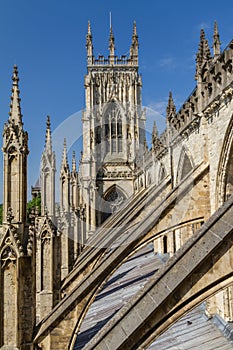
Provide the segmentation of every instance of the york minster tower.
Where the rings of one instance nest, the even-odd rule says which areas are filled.
[[[119,57],[115,55],[115,40],[112,28],[110,26],[109,47],[109,55],[106,59],[104,56],[94,57],[91,28],[88,22],[88,32],[86,36],[87,62],[87,74],[85,78],[85,91],[86,109],[83,115],[83,153],[81,158],[79,175],[82,188],[82,197],[87,206],[86,218],[87,224],[87,230],[90,234],[113,212],[118,209],[119,205],[133,193],[133,181],[136,170],[136,165],[140,163],[142,157],[145,138],[145,114],[141,107],[141,77],[138,72],[138,36],[135,22],[133,28],[133,34],[129,57],[123,56]]]

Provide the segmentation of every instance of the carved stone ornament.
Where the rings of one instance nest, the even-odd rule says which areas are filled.
[[[17,259],[16,253],[15,252],[11,245],[10,244],[6,246],[1,255],[1,267],[4,268],[11,262],[15,263]],[[10,243],[12,243],[9,237],[8,236],[9,242]],[[6,242],[7,244],[7,239]]]

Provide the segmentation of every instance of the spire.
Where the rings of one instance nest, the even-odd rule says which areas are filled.
[[[172,95],[172,93],[170,90],[169,95],[168,103],[166,111],[167,119],[169,119],[176,114],[176,109]]]
[[[93,46],[92,42],[91,25],[89,20],[88,22],[88,31],[86,37],[86,42],[87,56],[88,64],[92,64],[93,58]]]
[[[110,56],[114,56],[115,54],[115,40],[112,28],[112,25],[110,25],[110,29],[109,44]]]
[[[72,172],[75,173],[76,173],[76,160],[75,151],[73,151],[72,158]]]
[[[217,22],[215,20],[214,25],[214,29],[213,42],[213,46],[212,46],[213,48],[214,58],[218,57],[220,55],[221,51],[221,46],[220,37],[219,35]]]
[[[20,92],[18,85],[19,80],[18,75],[18,69],[16,65],[14,65],[14,67],[12,79],[12,91],[10,108],[9,117],[10,115],[9,121],[14,124],[22,126],[22,117],[20,103],[21,100],[19,96]]]
[[[50,116],[47,116],[46,129],[45,147],[45,150],[49,153],[51,154],[52,152],[52,145],[51,130],[50,126],[51,126],[50,120]]]
[[[198,52],[196,58],[196,78],[197,80],[197,76],[200,74],[203,67],[206,62],[207,65],[210,61],[212,57],[211,56],[210,48],[209,47],[208,40],[205,38],[205,34],[204,29],[201,29],[200,38],[200,40]]]
[[[67,151],[66,138],[64,138],[63,150],[62,163],[62,169],[64,169],[64,170],[69,172],[69,167],[67,155]]]
[[[136,23],[134,20],[133,28],[132,43],[130,50],[130,55],[132,59],[134,59],[136,64],[138,64],[138,50],[139,46],[138,39]]]

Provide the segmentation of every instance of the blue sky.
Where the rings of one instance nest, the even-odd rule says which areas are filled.
[[[164,121],[165,110],[169,91],[173,92],[175,103],[179,108],[195,87],[195,57],[199,41],[200,29],[204,28],[211,45],[214,21],[217,20],[223,49],[233,37],[233,23],[232,19],[233,7],[232,0],[225,0],[223,7],[219,1],[164,1],[146,0],[142,1],[122,0],[115,1],[43,0],[38,1],[30,0],[0,0],[0,109],[1,129],[8,117],[10,98],[12,68],[14,64],[18,64],[20,80],[21,101],[24,125],[29,134],[29,146],[30,150],[28,175],[29,187],[35,183],[39,174],[39,163],[44,144],[46,116],[51,115],[52,130],[57,129],[59,135],[57,149],[62,149],[62,138],[66,136],[69,144],[69,135],[59,125],[68,119],[72,126],[72,138],[81,134],[80,125],[80,111],[85,107],[83,82],[86,69],[85,37],[87,29],[87,21],[91,20],[95,56],[101,54],[108,55],[109,14],[111,10],[117,55],[128,54],[131,41],[133,21],[136,19],[140,44],[139,64],[143,80],[143,105],[149,107],[156,112],[159,123]],[[1,178],[0,189],[0,202],[2,185]],[[149,127],[153,123],[149,120]]]

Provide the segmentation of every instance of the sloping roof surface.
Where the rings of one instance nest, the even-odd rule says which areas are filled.
[[[91,306],[82,324],[79,332],[74,350],[81,350],[88,342],[113,316],[135,293],[143,287],[148,280],[159,268],[163,263],[161,257],[153,254],[153,249],[152,245],[148,245],[136,253],[123,264],[112,276],[97,296],[94,302]],[[175,324],[149,347],[150,350],[219,350],[229,350],[233,348],[227,339],[223,336],[221,332],[211,321],[206,319],[203,312],[203,307],[199,307],[194,310],[185,316]]]

